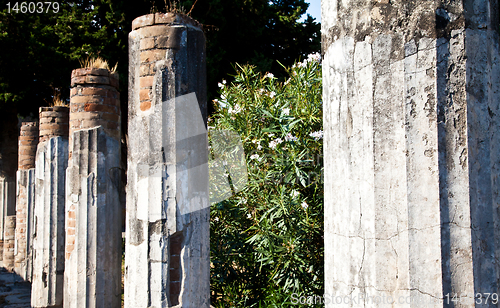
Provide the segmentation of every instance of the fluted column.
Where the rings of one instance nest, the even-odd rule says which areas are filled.
[[[22,279],[31,281],[31,272],[32,260],[28,258],[33,233],[32,224],[34,211],[35,195],[35,159],[38,142],[39,129],[37,122],[23,122],[20,130],[19,143],[19,159],[17,175],[16,221],[15,244],[15,263],[14,270]]]
[[[64,306],[74,308],[84,307],[119,308],[121,304],[122,210],[120,202],[120,126],[118,84],[118,76],[104,69],[77,69],[72,72],[72,85],[70,105],[70,123],[71,135],[70,150],[71,156],[67,172],[66,255]]]
[[[68,163],[68,120],[69,108],[61,106],[40,108],[40,142],[38,146],[35,175],[36,179],[35,197],[35,213],[33,247],[33,272],[31,300],[32,307],[62,307],[63,300],[64,274],[65,264],[64,260],[65,236],[65,214],[66,202],[65,198],[66,180],[66,170]]]
[[[184,15],[171,13],[164,14],[156,13],[135,18],[132,25],[133,30],[129,35],[129,129],[128,182],[127,186],[125,307],[209,307],[210,287],[208,172],[208,151],[206,122],[207,118],[205,56],[205,39],[200,25],[194,20]]]

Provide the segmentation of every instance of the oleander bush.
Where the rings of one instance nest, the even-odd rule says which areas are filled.
[[[256,72],[252,66],[238,66],[233,82],[219,82],[220,98],[214,101],[216,112],[209,119],[209,131],[230,130],[239,135],[243,144],[248,176],[248,182],[243,189],[228,199],[211,205],[211,302],[213,307],[289,307],[297,302],[298,296],[323,295],[323,223],[322,88],[320,56],[315,54],[287,69],[289,77],[285,80],[279,80],[271,73],[263,74]],[[237,180],[230,171],[226,174],[230,183]]]

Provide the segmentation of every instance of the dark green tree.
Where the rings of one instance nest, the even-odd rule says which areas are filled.
[[[176,8],[192,16],[203,24],[207,39],[207,67],[209,87],[209,98],[216,96],[216,83],[234,71],[232,64],[255,64],[260,71],[272,71],[276,74],[284,73],[277,61],[290,66],[295,59],[320,49],[319,25],[310,17],[304,22],[297,22],[309,6],[303,0],[203,0],[184,0],[175,4],[162,0],[150,1],[80,0],[75,1],[60,1],[57,14],[50,8],[48,13],[34,14],[9,11],[5,0],[0,8],[0,106],[15,109],[23,115],[36,114],[38,107],[51,101],[54,91],[61,91],[63,99],[68,97],[71,70],[79,66],[79,60],[89,55],[99,55],[113,64],[118,61],[122,94],[122,105],[126,107],[127,70],[128,60],[127,45],[132,19],[154,11],[164,11]]]

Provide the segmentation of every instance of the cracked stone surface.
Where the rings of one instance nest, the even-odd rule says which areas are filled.
[[[122,209],[119,196],[121,179],[120,162],[120,143],[114,134],[108,134],[107,129],[101,125],[93,128],[78,130],[72,133],[71,156],[66,173],[66,233],[74,235],[71,242],[67,241],[65,249],[64,288],[64,308],[96,307],[117,308],[121,306],[121,260],[122,252],[121,213]]]
[[[454,307],[473,307],[470,295],[474,293],[499,293],[500,269],[497,260],[500,256],[498,207],[500,203],[498,178],[500,163],[499,116],[498,7],[494,1],[386,1],[322,0],[323,75],[325,178],[325,292],[330,296],[368,296],[394,299],[395,303],[383,307],[395,307],[447,307],[446,294],[463,298]],[[365,307],[366,302],[351,301],[342,307]],[[327,303],[326,307],[340,306]]]
[[[53,137],[47,141],[40,143],[36,154],[35,181],[35,198],[33,238],[32,302],[32,307],[62,307],[63,297],[64,270],[65,222],[65,203],[66,169],[68,162],[68,137]]]

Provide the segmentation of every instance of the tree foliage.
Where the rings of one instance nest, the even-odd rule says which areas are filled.
[[[212,305],[217,307],[288,307],[298,303],[293,295],[308,297],[323,295],[323,215],[322,104],[321,67],[318,53],[287,70],[288,76],[287,81],[279,82],[272,73],[264,74],[257,72],[250,66],[240,66],[234,82],[220,82],[221,96],[216,101],[216,110],[209,123],[210,127],[211,150],[215,153],[232,153],[230,144],[227,150],[220,150],[221,142],[214,142],[214,137],[220,131],[233,131],[241,137],[248,173],[248,184],[230,199],[211,205],[211,261],[213,265],[211,275]],[[234,177],[232,162],[239,160],[227,159],[228,178],[233,184],[240,179]]]
[[[36,113],[37,107],[49,103],[55,91],[61,91],[63,99],[68,97],[71,70],[80,66],[78,60],[89,55],[99,55],[113,64],[118,61],[123,103],[126,99],[128,54],[127,50],[128,34],[131,30],[131,23],[134,18],[155,11],[166,11],[175,7],[186,12],[191,11],[191,16],[204,24],[207,41],[207,67],[210,98],[216,94],[216,82],[232,71],[231,62],[255,64],[261,70],[272,70],[279,72],[276,59],[290,66],[293,60],[320,48],[319,25],[310,18],[301,24],[298,20],[307,8],[307,4],[302,0],[200,0],[193,6],[195,0],[184,0],[176,4],[160,0],[117,1],[113,0],[86,0],[68,1],[62,0],[58,14],[53,12],[34,14],[9,12],[5,1],[0,10],[0,107],[17,108],[21,114]]]

